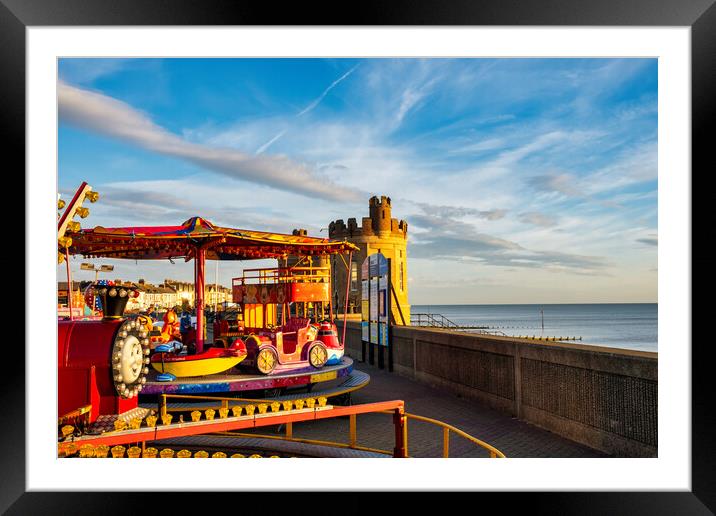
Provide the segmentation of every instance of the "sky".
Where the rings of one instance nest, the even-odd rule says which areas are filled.
[[[58,67],[58,193],[67,200],[84,180],[101,194],[82,226],[178,225],[195,214],[222,226],[286,233],[305,227],[309,235],[325,237],[331,220],[368,217],[368,199],[373,195],[391,196],[394,217],[408,221],[408,285],[411,304],[607,303],[657,301],[657,59],[441,59],[82,59],[60,59]],[[158,283],[168,278],[192,281],[192,262],[93,260],[116,265],[110,277]],[[267,262],[220,262],[217,280],[227,286],[243,269],[272,265]],[[74,279],[94,279],[94,273],[79,270],[80,256],[70,259]],[[207,264],[207,283],[216,281],[216,264]],[[66,279],[65,265],[57,266],[58,281]]]

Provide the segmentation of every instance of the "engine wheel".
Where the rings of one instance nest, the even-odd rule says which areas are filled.
[[[313,346],[309,352],[309,361],[312,366],[316,368],[321,368],[326,363],[328,359],[328,355],[326,347],[322,343],[318,343]]]
[[[115,390],[123,398],[131,398],[138,395],[144,387],[149,370],[148,366],[149,362],[150,344],[146,329],[142,324],[135,321],[126,320],[118,329],[114,340],[111,357]]]
[[[278,361],[278,357],[276,352],[271,348],[264,348],[259,351],[256,361],[257,368],[260,372],[264,374],[268,374],[274,370],[276,366]]]

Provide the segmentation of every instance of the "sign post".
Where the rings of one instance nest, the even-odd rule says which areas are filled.
[[[361,308],[362,320],[361,324],[362,336],[362,348],[363,360],[365,360],[365,350],[368,346],[368,361],[371,365],[375,363],[375,355],[377,350],[378,365],[381,369],[385,367],[385,349],[388,348],[388,367],[392,372],[392,348],[390,344],[390,316],[391,312],[390,283],[390,260],[386,259],[380,252],[366,258],[362,265],[362,295]]]

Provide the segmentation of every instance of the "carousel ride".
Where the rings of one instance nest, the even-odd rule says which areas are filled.
[[[58,414],[59,456],[107,456],[111,444],[113,456],[124,456],[125,445],[135,443],[133,457],[140,443],[143,457],[147,443],[279,424],[284,425],[289,438],[293,422],[351,416],[353,429],[357,413],[392,412],[397,446],[389,453],[396,457],[406,456],[407,420],[402,400],[337,408],[327,403],[328,398],[360,388],[370,380],[364,372],[352,379],[353,362],[344,355],[346,306],[344,310],[343,333],[339,338],[330,299],[330,272],[329,268],[285,267],[245,270],[242,277],[233,279],[233,298],[241,306],[241,319],[215,322],[213,341],[207,341],[204,326],[205,260],[242,260],[347,254],[346,275],[350,274],[352,254],[358,248],[346,241],[220,227],[196,216],[178,226],[95,228],[82,229],[74,216],[86,217],[90,210],[82,206],[85,199],[95,203],[99,195],[83,182],[62,215],[58,215],[58,262],[67,261],[68,284],[72,284],[69,255],[136,260],[194,260],[197,328],[181,336],[177,314],[169,309],[159,330],[148,314],[129,319],[123,314],[129,300],[139,295],[136,286],[103,281],[91,284],[91,307],[101,307],[101,319],[77,320],[71,316],[58,319]],[[215,397],[213,393],[257,392],[271,389],[274,394],[271,399],[259,398]],[[318,393],[309,390],[313,385],[342,378],[345,382]],[[309,386],[308,394],[277,395],[284,387]],[[151,394],[158,401],[139,404],[140,395],[146,399]],[[346,281],[346,305],[350,281]],[[228,456],[219,450],[217,457]],[[66,207],[58,201],[58,210]]]

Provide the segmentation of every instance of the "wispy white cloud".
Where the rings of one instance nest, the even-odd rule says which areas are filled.
[[[191,162],[216,173],[276,188],[299,192],[305,195],[334,200],[355,200],[360,196],[359,192],[337,185],[316,176],[313,170],[303,163],[296,163],[284,156],[253,156],[233,149],[212,147],[190,142],[156,124],[144,113],[121,101],[102,94],[73,86],[60,81],[58,85],[58,100],[60,120],[98,134],[126,141],[148,150]]]
[[[126,69],[133,63],[142,62],[123,58],[103,59],[64,58],[61,62],[59,70],[59,75],[62,80],[76,84],[88,85],[94,82],[98,79],[116,74]]]
[[[287,130],[282,130],[272,138],[256,150],[256,154],[262,154],[270,146],[285,134]]]
[[[320,96],[313,101],[305,108],[296,115],[298,117],[302,116],[308,113],[317,107],[330,91],[334,88],[354,72],[358,65],[356,65],[353,67],[344,74],[329,85],[323,92]]]
[[[296,114],[296,118],[300,117],[310,112],[317,107],[320,103],[328,94],[335,87],[354,72],[358,65],[355,65],[343,75],[331,83],[323,92],[320,96],[313,101],[305,108]],[[264,152],[274,143],[286,134],[287,129],[283,129],[269,140],[258,148],[255,154],[260,154]]]
[[[557,223],[554,217],[548,215],[537,211],[530,212],[526,212],[519,214],[519,220],[524,223],[543,227],[551,227],[556,225]]]

